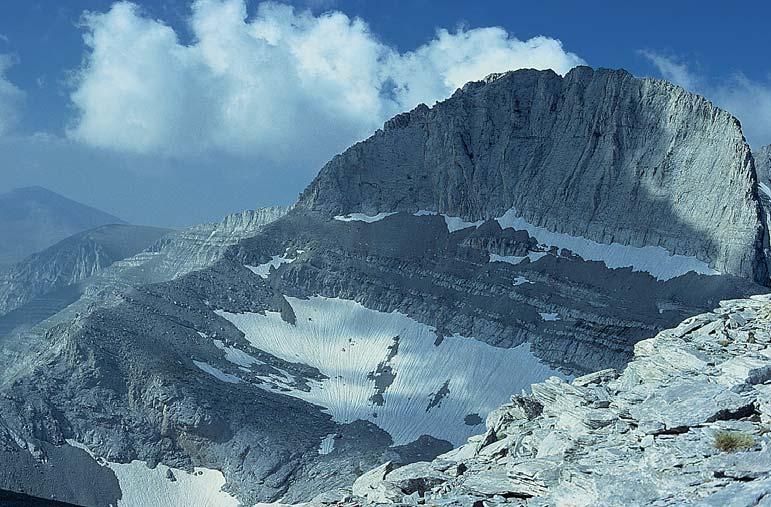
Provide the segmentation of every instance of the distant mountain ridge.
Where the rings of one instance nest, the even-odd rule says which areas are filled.
[[[31,254],[42,250],[74,234],[103,225],[112,224],[127,224],[124,220],[92,207],[82,204],[39,186],[17,188],[0,196],[0,268],[17,262]]]
[[[115,262],[135,254],[151,245],[170,230],[161,228],[120,224],[102,226],[73,235],[38,253],[33,254],[0,274],[0,316],[26,303],[32,299],[51,291],[83,281]]]

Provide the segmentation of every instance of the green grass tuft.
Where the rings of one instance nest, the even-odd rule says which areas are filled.
[[[714,447],[722,452],[736,452],[748,450],[755,446],[755,440],[752,436],[741,432],[721,431],[716,433],[714,439]]]

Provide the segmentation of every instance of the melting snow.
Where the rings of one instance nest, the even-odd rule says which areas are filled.
[[[335,439],[336,433],[331,433],[327,435],[322,440],[318,451],[320,455],[324,455],[329,454],[333,451],[335,444]]]
[[[534,262],[547,254],[547,252],[530,252],[525,256],[502,256],[497,254],[489,253],[489,262],[504,262],[516,265],[520,263],[526,259],[530,259],[530,262]]]
[[[242,381],[239,377],[223,372],[215,367],[212,366],[205,362],[194,360],[192,361],[198,368],[207,373],[224,382],[231,383],[238,383]]]
[[[557,313],[539,313],[539,314],[544,321],[556,321],[560,320],[559,314]]]
[[[234,314],[222,311],[216,311],[241,330],[253,346],[286,361],[303,363],[316,368],[329,378],[320,382],[312,380],[309,392],[293,389],[286,393],[327,408],[337,422],[346,423],[361,419],[372,421],[390,434],[396,444],[406,444],[426,433],[460,445],[469,436],[479,432],[479,427],[465,425],[464,418],[471,413],[485,414],[508,400],[511,395],[549,376],[559,374],[535,358],[526,344],[510,349],[497,348],[476,340],[455,335],[446,337],[437,346],[435,330],[398,312],[387,313],[370,310],[353,301],[314,297],[307,300],[288,298],[297,318],[295,326],[284,322],[278,312]],[[393,376],[382,391],[382,406],[374,401],[376,372],[389,371]],[[394,337],[398,337],[398,350],[394,353]]]
[[[482,220],[471,222],[467,221],[459,217],[449,216],[445,214],[440,214],[444,219],[449,232],[453,232],[471,227],[478,227],[485,222]],[[412,215],[417,216],[431,216],[440,215],[437,212],[424,210],[420,210]]]
[[[263,362],[244,352],[234,347],[226,346],[221,340],[214,340],[215,346],[225,352],[225,359],[249,371],[249,366],[256,364],[264,364]]]
[[[272,256],[271,260],[266,263],[255,266],[245,265],[245,267],[252,271],[252,272],[265,279],[269,276],[271,267],[276,269],[283,264],[288,264],[295,261],[295,258],[287,258],[285,254],[281,256],[276,255]]]
[[[343,221],[347,222],[354,221],[361,221],[369,223],[380,221],[388,216],[396,214],[396,212],[382,212],[372,216],[361,213],[353,213],[345,215],[339,215],[334,217],[335,220]]]
[[[535,226],[518,217],[515,210],[510,210],[501,217],[496,219],[503,229],[509,227],[519,230],[525,230],[541,244],[569,249],[586,260],[603,261],[609,268],[630,267],[636,271],[645,271],[660,280],[667,280],[691,271],[703,274],[715,275],[719,273],[708,266],[708,264],[694,257],[670,254],[666,249],[656,246],[636,247],[624,245],[618,243],[604,244],[584,238],[561,233],[552,232],[542,227]]]
[[[583,237],[560,233],[552,232],[545,228],[533,225],[518,216],[516,210],[512,209],[496,219],[502,228],[512,228],[526,231],[542,245],[548,248],[552,246],[568,249],[585,259],[604,262],[608,268],[630,267],[634,270],[647,272],[659,280],[667,280],[684,274],[691,271],[702,274],[715,275],[720,274],[705,262],[690,256],[672,254],[665,249],[657,246],[635,247],[617,243],[605,244],[596,242]],[[459,217],[452,217],[442,214],[450,232],[470,227],[479,227],[484,221],[469,222]],[[491,255],[490,262],[505,262],[516,264],[522,261],[524,257]],[[547,254],[544,252],[534,252],[528,255],[532,262]],[[414,213],[415,216],[438,215],[438,212],[422,210]],[[760,190],[771,196],[771,189],[759,182]]]
[[[240,504],[236,499],[221,489],[225,484],[225,478],[220,471],[196,467],[192,473],[160,464],[151,469],[142,461],[135,460],[125,464],[100,460],[103,465],[111,469],[116,475],[123,497],[118,500],[117,507],[144,507],[148,506],[187,507],[192,505],[204,507],[235,507]],[[82,449],[94,456],[87,447],[72,440],[67,440],[68,444]],[[170,470],[177,481],[171,481],[167,476]]]

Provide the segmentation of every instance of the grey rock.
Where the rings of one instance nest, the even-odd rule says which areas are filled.
[[[699,96],[660,80],[638,79],[623,71],[576,67],[563,78],[551,71],[522,70],[498,75],[465,86],[448,99],[431,108],[422,105],[387,122],[382,130],[329,162],[301,198],[299,205],[328,214],[431,210],[472,220],[496,217],[513,207],[530,223],[603,243],[617,242],[636,246],[657,245],[677,254],[696,256],[720,271],[766,281],[764,218],[753,195],[756,183],[751,154],[737,120]],[[727,210],[721,217],[712,217],[713,209]]]
[[[448,503],[466,501],[469,496],[482,500],[478,505],[495,504],[499,495],[531,507],[569,505],[618,507],[632,505],[678,506],[682,505],[739,506],[767,505],[771,497],[771,442],[764,421],[768,420],[767,387],[771,384],[753,385],[751,381],[757,350],[748,342],[732,348],[715,347],[699,330],[709,330],[713,340],[722,335],[731,340],[744,331],[759,331],[771,325],[771,296],[724,302],[712,313],[700,315],[639,344],[637,356],[617,378],[605,371],[571,384],[553,379],[534,385],[532,397],[544,406],[533,418],[524,417],[518,404],[505,404],[488,418],[488,433],[468,439],[470,443],[485,443],[480,452],[462,456],[466,471],[425,493],[427,498]],[[623,432],[618,424],[587,428],[580,424],[565,424],[565,415],[597,396],[593,389],[607,389],[610,403],[607,408],[628,426]],[[715,445],[715,435],[722,430],[750,436],[757,444],[734,452],[721,452]],[[720,380],[725,371],[737,372],[744,389],[737,393]],[[511,450],[530,437],[532,447],[524,452],[486,452],[488,448]],[[450,452],[429,466],[414,467],[430,476],[436,466],[444,467]],[[502,427],[502,421],[509,421],[504,439],[490,441],[489,436]],[[695,357],[709,366],[700,371],[693,369]],[[680,370],[671,362],[678,357],[684,359]],[[646,434],[645,427],[661,429],[655,434]],[[722,325],[742,321],[740,327]]]
[[[404,493],[395,485],[385,480],[387,476],[396,466],[391,462],[387,462],[382,465],[362,475],[355,480],[352,487],[352,491],[355,496],[362,497],[373,503],[395,503],[404,496]]]
[[[59,289],[76,284],[94,275],[117,261],[134,255],[148,247],[161,237],[170,232],[168,229],[117,224],[103,226],[76,234],[46,249],[29,257],[0,273],[0,317],[34,299]],[[6,334],[0,329],[0,335]]]
[[[765,145],[753,151],[753,156],[759,181],[764,183],[767,185],[771,184],[771,145]]]
[[[386,478],[388,482],[396,486],[407,495],[415,493],[422,497],[425,492],[449,480],[449,476],[437,469],[428,462],[416,462],[399,468],[387,474]]]
[[[665,428],[659,420],[637,421],[630,411],[655,393],[696,375],[710,376],[729,406],[736,395],[749,400],[748,410],[763,410],[762,384],[721,384],[716,380],[731,357],[758,356],[771,339],[764,323],[766,299],[761,298],[723,307],[635,345],[690,316],[710,310],[722,299],[745,297],[766,290],[751,280],[762,278],[763,222],[751,213],[757,206],[751,162],[734,119],[701,99],[658,81],[634,79],[624,72],[577,70],[564,79],[547,72],[521,71],[472,85],[430,111],[426,107],[388,123],[388,129],[330,162],[294,209],[247,213],[166,236],[144,252],[115,263],[83,282],[84,292],[76,302],[0,347],[0,414],[32,460],[46,447],[72,437],[116,461],[140,460],[188,469],[196,465],[223,471],[229,491],[244,503],[309,500],[325,489],[336,489],[317,501],[355,505],[366,501],[466,505],[494,504],[511,493],[538,506],[567,497],[635,504],[683,491],[682,482],[705,478],[702,458],[717,453],[711,445],[714,430],[743,415],[730,410],[675,435],[662,434],[642,448],[645,427]],[[621,369],[637,354],[621,376],[607,371],[571,382],[551,380],[515,397],[489,417],[487,431],[454,452],[449,444],[427,435],[400,447],[377,424],[361,421],[341,425],[327,413],[263,379],[281,375],[295,391],[307,391],[325,375],[307,364],[289,362],[257,349],[221,313],[278,313],[286,326],[300,326],[289,299],[317,296],[353,300],[372,310],[401,313],[436,330],[428,338],[439,348],[444,338],[457,333],[503,349],[527,343],[534,354],[566,375],[584,375],[596,370]],[[665,247],[674,252],[695,255],[730,274],[707,276],[690,273],[664,282],[630,268],[614,269],[563,251],[542,248],[526,231],[504,230],[494,221],[450,233],[441,216],[413,216],[419,206],[471,219],[495,217],[513,205],[535,224],[608,242]],[[403,470],[405,483],[394,484],[385,474],[349,495],[347,489],[363,471],[385,462],[431,461],[440,454],[439,461]],[[372,397],[392,389],[389,353],[372,373]],[[337,212],[404,211],[372,223],[332,220]],[[264,279],[248,269],[290,252],[294,261],[272,268]],[[229,361],[219,344],[257,359],[246,371]],[[192,360],[203,361],[239,382],[224,382],[197,368]],[[539,254],[518,264],[490,261],[491,255],[524,255]],[[337,434],[333,453],[319,454],[319,443],[330,434]],[[450,383],[446,390],[437,385],[436,404],[460,392]],[[476,481],[493,495],[470,491],[463,484]],[[503,476],[505,494],[494,490],[493,478]],[[549,209],[530,191],[544,189]],[[16,475],[15,461],[7,461],[0,469]],[[560,321],[543,321],[543,312],[560,314]],[[452,423],[469,432],[463,413]],[[728,180],[730,188],[718,195],[713,188]],[[629,207],[627,192],[639,212],[620,214]],[[414,400],[422,413],[430,401]]]
[[[751,414],[753,399],[732,392],[722,385],[709,382],[708,378],[697,378],[693,380],[687,379],[651,393],[651,396],[638,405],[630,407],[629,412],[633,418],[643,424],[650,421],[663,423],[663,427],[659,432],[680,431],[696,425],[721,419],[729,419]]]
[[[471,475],[463,481],[463,488],[475,494],[491,497],[496,495],[507,496],[517,495],[526,496],[531,496],[532,486],[527,484],[523,485],[520,481],[516,481],[510,478],[505,470],[497,469],[499,470],[492,470],[484,471]]]

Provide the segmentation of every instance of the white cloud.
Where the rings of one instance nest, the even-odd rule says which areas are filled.
[[[679,61],[674,57],[666,56],[650,50],[639,50],[638,52],[652,63],[666,80],[678,85],[687,90],[692,91],[696,91],[699,87],[700,80],[696,75],[692,73],[686,64]]]
[[[106,13],[90,13],[84,19],[88,52],[71,98],[79,113],[67,134],[91,145],[131,152],[186,156],[209,150],[264,158],[276,162],[315,163],[370,133],[392,115],[423,102],[430,104],[451,94],[458,86],[493,72],[529,67],[541,69],[550,68],[562,74],[584,61],[563,49],[559,41],[541,36],[522,42],[500,28],[439,30],[433,40],[411,52],[400,53],[379,41],[364,21],[335,11],[317,15],[281,4],[261,3],[253,17],[249,18],[243,0],[199,0],[194,3],[190,24],[194,42],[183,46],[172,28],[157,20],[147,18],[132,3],[118,2]]]
[[[664,78],[689,90],[700,94],[710,99],[718,106],[728,111],[740,120],[744,134],[750,144],[755,148],[771,143],[771,78],[765,82],[753,80],[740,73],[734,74],[720,80],[708,80],[693,72],[687,64],[675,58],[647,50],[642,50],[638,52],[645,57],[654,65]]]
[[[0,135],[6,134],[15,126],[19,119],[20,110],[24,97],[24,93],[6,78],[6,71],[15,63],[13,58],[10,55],[0,54]]]
[[[735,74],[708,92],[715,103],[729,111],[741,121],[744,133],[751,145],[755,148],[765,145],[771,144],[771,79],[764,82],[752,80],[741,74]]]

